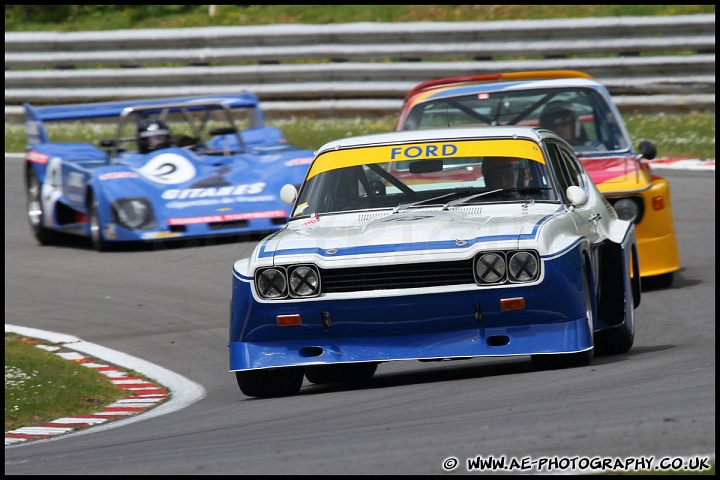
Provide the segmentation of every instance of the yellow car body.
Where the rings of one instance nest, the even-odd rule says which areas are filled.
[[[583,133],[582,141],[569,142],[600,191],[611,203],[621,218],[635,223],[639,246],[640,272],[645,286],[665,288],[671,285],[674,273],[680,269],[680,257],[674,226],[670,188],[667,180],[653,173],[647,161],[655,158],[655,146],[649,141],[640,142],[638,150],[634,150],[620,114],[607,89],[585,72],[565,70],[549,70],[461,76],[431,80],[417,85],[406,94],[395,130],[409,130],[441,127],[523,125],[554,129],[543,125],[543,115],[552,103],[561,103],[571,108],[576,119],[577,131]]]

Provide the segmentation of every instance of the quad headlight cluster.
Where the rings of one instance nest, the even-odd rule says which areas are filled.
[[[483,252],[476,257],[474,274],[476,282],[480,285],[492,285],[506,283],[523,283],[532,282],[538,279],[540,272],[540,261],[537,253],[533,251],[495,251],[493,252]]]
[[[256,286],[259,294],[262,298],[269,299],[281,299],[289,297],[296,298],[306,298],[318,296],[320,293],[320,273],[314,265],[294,265],[287,267],[273,267],[259,270],[256,275]]]
[[[296,299],[316,297],[324,293],[346,293],[376,290],[396,290],[432,287],[448,287],[452,285],[467,285],[492,286],[504,284],[515,284],[536,282],[540,278],[541,262],[537,251],[516,250],[483,252],[469,260],[402,265],[391,264],[365,267],[350,267],[328,270],[322,270],[312,264],[303,264],[260,268],[255,275],[255,287],[259,297],[268,300]],[[320,275],[325,276],[322,284]]]
[[[148,199],[140,197],[128,198],[115,199],[112,204],[112,212],[114,221],[123,227],[134,230],[154,228],[156,224],[151,205]]]

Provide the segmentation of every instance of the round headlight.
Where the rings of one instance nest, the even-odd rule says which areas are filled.
[[[634,200],[625,198],[626,199],[620,199],[614,202],[613,206],[617,213],[620,219],[632,222],[637,222],[640,212],[639,206]]]
[[[270,268],[262,271],[257,275],[256,285],[259,294],[264,298],[275,299],[287,297],[287,282],[284,271],[276,268]]]
[[[539,271],[539,264],[537,258],[531,252],[516,252],[510,256],[508,263],[508,271],[511,281],[520,282],[529,282],[534,280],[537,278]]]
[[[147,203],[140,199],[125,199],[127,200],[117,202],[116,206],[117,216],[119,223],[128,228],[133,229],[139,228],[149,221],[150,209]]]
[[[303,265],[292,269],[289,275],[289,284],[291,296],[305,297],[318,295],[320,291],[320,278],[318,272],[312,267]]]
[[[485,253],[478,257],[475,265],[476,281],[480,284],[485,284],[498,283],[504,280],[506,272],[506,265],[504,256],[499,253],[489,252],[490,253]]]

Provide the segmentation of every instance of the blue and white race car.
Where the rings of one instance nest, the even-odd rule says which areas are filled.
[[[25,103],[27,143],[25,167],[28,218],[31,230],[41,245],[53,244],[69,235],[89,238],[96,250],[102,251],[121,243],[159,241],[271,232],[280,229],[288,220],[290,208],[279,199],[280,188],[286,184],[301,185],[314,153],[289,145],[278,128],[267,125],[257,97],[247,91],[232,95],[37,107]],[[117,126],[114,138],[100,139],[99,144],[58,142],[50,139],[70,123],[83,125],[89,132],[111,121]]]
[[[230,367],[243,394],[257,398],[298,394],[305,378],[313,384],[368,381],[382,362],[406,360],[429,361],[528,355],[537,369],[588,365],[595,354],[625,353],[634,345],[634,311],[641,299],[637,241],[634,224],[621,219],[590,178],[570,145],[555,133],[541,128],[492,126],[416,130],[348,138],[328,143],[319,149],[299,192],[293,184],[284,186],[280,197],[294,205],[288,226],[261,241],[250,256],[234,262],[229,337]]]

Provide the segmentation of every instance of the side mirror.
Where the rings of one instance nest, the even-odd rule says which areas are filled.
[[[647,160],[653,160],[656,156],[656,148],[654,144],[649,141],[645,140],[640,142],[639,147],[639,151],[642,157]]]
[[[585,204],[588,200],[588,196],[584,189],[578,186],[573,185],[567,188],[566,194],[568,199],[571,203],[573,207],[577,207]]]
[[[286,184],[281,188],[280,193],[280,198],[282,202],[289,205],[293,205],[297,198],[297,190],[295,186],[291,184]]]

